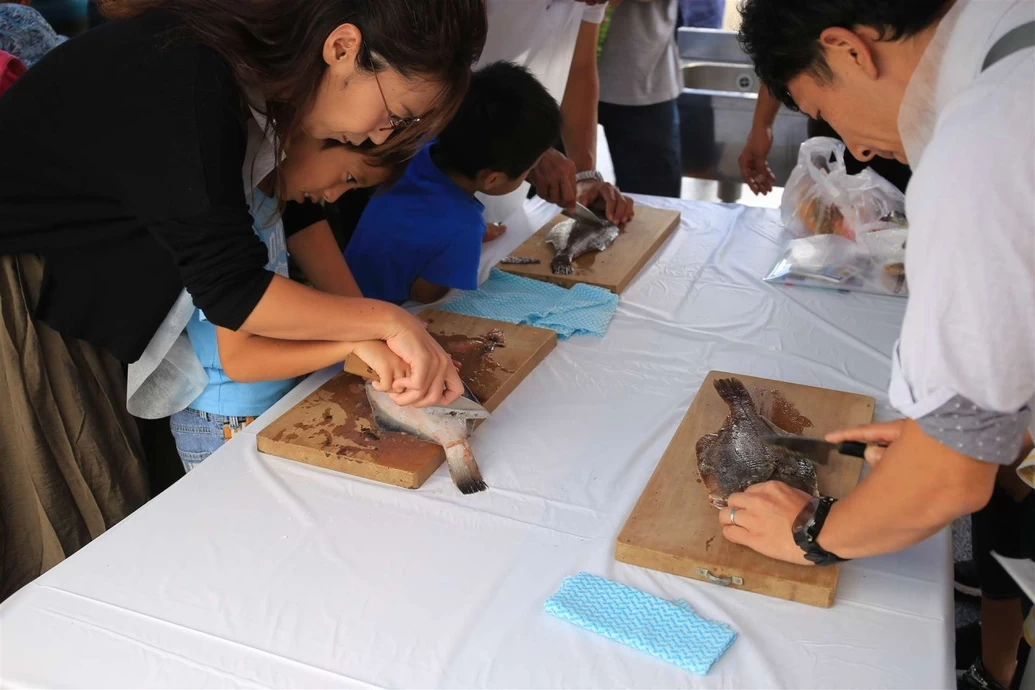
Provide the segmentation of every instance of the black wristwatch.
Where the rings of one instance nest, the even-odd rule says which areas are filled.
[[[795,542],[805,553],[806,559],[815,564],[821,566],[831,565],[847,560],[823,549],[817,542],[818,537],[831,507],[837,499],[831,497],[821,496],[814,498],[803,508],[794,521],[792,529]]]

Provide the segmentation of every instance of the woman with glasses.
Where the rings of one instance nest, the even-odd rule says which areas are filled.
[[[0,410],[0,601],[139,506],[149,495],[139,433],[127,411],[127,376],[174,321],[184,293],[216,326],[271,338],[320,341],[384,341],[409,370],[393,391],[398,403],[425,405],[455,398],[463,389],[449,358],[414,317],[391,304],[318,292],[266,270],[267,249],[253,231],[242,178],[249,122],[265,127],[271,166],[282,159],[284,144],[305,136],[366,147],[382,166],[405,160],[452,116],[464,93],[487,30],[483,0],[107,0],[105,10],[116,19],[54,49],[0,99]],[[288,205],[285,209],[285,232],[310,227],[312,216]]]

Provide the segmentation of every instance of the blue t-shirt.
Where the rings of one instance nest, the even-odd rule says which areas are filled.
[[[207,320],[200,309],[195,309],[186,329],[193,348],[208,376],[209,384],[189,407],[213,414],[228,416],[257,416],[263,413],[293,388],[299,379],[242,383],[231,380],[224,372],[219,357],[215,326]],[[253,229],[268,248],[268,261],[266,268],[284,277],[288,277],[288,255],[283,225],[275,200],[265,196],[257,188],[252,190],[250,208],[254,222]]]
[[[417,153],[400,179],[388,189],[372,198],[363,213],[345,252],[345,258],[364,296],[400,304],[410,299],[410,287],[418,277],[438,285],[460,289],[476,289],[485,225],[483,218],[483,205],[472,195],[458,186],[433,163],[430,152],[433,143]]]

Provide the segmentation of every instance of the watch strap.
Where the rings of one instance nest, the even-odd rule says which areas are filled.
[[[830,565],[848,560],[840,557],[822,548],[817,541],[830,509],[837,500],[831,497],[822,496],[812,499],[805,509],[814,505],[814,512],[812,518],[798,531],[794,532],[794,539],[796,543],[805,553],[806,559],[815,564],[821,566]]]

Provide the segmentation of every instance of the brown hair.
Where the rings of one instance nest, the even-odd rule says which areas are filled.
[[[394,69],[405,78],[423,76],[442,81],[443,89],[421,122],[394,133],[384,144],[368,152],[379,164],[390,166],[410,158],[418,147],[443,128],[459,107],[469,83],[471,64],[478,59],[486,39],[487,21],[484,0],[98,0],[104,14],[114,18],[133,16],[153,7],[175,12],[182,18],[185,39],[194,40],[218,52],[233,67],[241,89],[259,89],[266,97],[266,113],[281,147],[295,133],[313,101],[326,67],[323,57],[323,44],[332,31],[342,24],[353,24],[360,30],[363,39],[356,63],[360,70]]]

